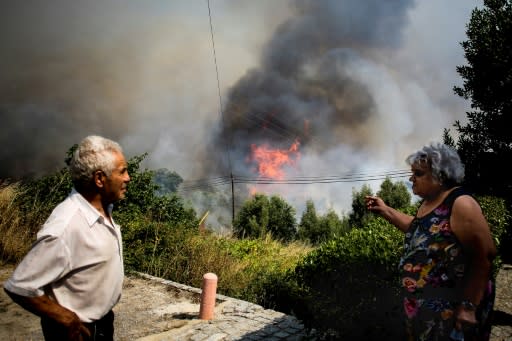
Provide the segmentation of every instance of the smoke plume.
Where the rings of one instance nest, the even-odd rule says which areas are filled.
[[[88,134],[100,134],[121,142],[128,157],[148,152],[145,166],[152,169],[165,168],[178,172],[185,180],[239,175],[257,177],[250,159],[251,146],[266,144],[273,148],[286,149],[299,140],[300,158],[295,166],[286,169],[286,176],[317,176],[361,172],[376,173],[386,170],[404,168],[403,160],[408,153],[431,140],[440,139],[443,130],[457,120],[464,120],[467,103],[454,95],[451,88],[461,82],[454,68],[464,63],[460,41],[465,40],[464,29],[476,0],[431,1],[395,0],[391,1],[321,0],[264,1],[232,0],[210,1],[217,66],[214,61],[207,3],[186,1],[154,2],[109,0],[101,1],[30,0],[22,1],[3,1],[0,14],[0,118],[2,125],[0,140],[0,178],[47,174],[64,166],[66,151]],[[313,198],[318,206],[347,212],[351,198],[351,190],[360,186],[359,181],[340,184],[299,186],[281,185],[266,187],[267,191],[280,194],[296,205],[299,214],[306,199]],[[212,209],[212,200],[189,193],[191,199],[200,204],[201,210]],[[228,213],[230,209],[229,186],[213,186],[212,190],[221,192]]]

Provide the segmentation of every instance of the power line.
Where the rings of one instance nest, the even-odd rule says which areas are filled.
[[[214,61],[216,74],[217,86],[219,101],[219,110],[221,118],[224,127],[225,129],[225,121],[223,112],[222,101],[222,97],[221,95],[220,84],[218,66],[214,39],[212,19],[211,14],[210,2],[211,1],[207,0],[209,20],[209,22],[211,37],[212,46]],[[227,152],[229,168],[230,172],[232,172],[232,169],[230,152],[232,141],[226,146],[226,152]],[[232,140],[232,135],[231,138]]]
[[[207,0],[210,28],[210,29],[215,66],[217,81],[217,85],[219,100],[219,109],[224,129],[226,129],[222,106],[222,100],[220,88],[219,74],[218,69],[216,54],[214,39],[212,22],[210,4],[209,0]],[[228,158],[228,162],[230,173],[231,182],[232,202],[232,219],[235,220],[235,214],[234,191],[234,186],[232,170],[232,165],[230,153],[230,149],[232,148],[233,142],[233,136],[229,133],[228,141],[226,143],[226,150]]]
[[[298,184],[306,185],[313,184],[338,183],[349,182],[357,182],[381,180],[388,178],[408,178],[410,175],[410,170],[393,170],[374,173],[365,172],[357,173],[353,173],[341,175],[313,176],[303,176],[280,179],[275,179],[267,177],[250,177],[233,175],[232,179],[228,176],[207,179],[203,179],[188,181],[188,184],[179,188],[179,191],[205,190],[214,187],[226,185],[231,182],[239,184],[287,184],[291,185]]]

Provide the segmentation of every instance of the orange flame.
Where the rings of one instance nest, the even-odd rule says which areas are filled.
[[[300,157],[299,147],[300,143],[298,139],[290,146],[289,150],[283,149],[274,149],[265,144],[258,146],[254,144],[251,145],[251,153],[250,160],[256,163],[257,171],[260,177],[268,177],[274,179],[280,180],[284,178],[285,173],[283,169],[284,166],[294,166]]]

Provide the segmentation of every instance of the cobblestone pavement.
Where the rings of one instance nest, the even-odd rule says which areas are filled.
[[[164,332],[147,336],[137,339],[139,341],[222,341],[241,340],[254,341],[258,340],[273,341],[288,341],[311,340],[315,338],[307,333],[302,323],[292,316],[268,309],[252,303],[235,299],[221,295],[217,295],[217,304],[215,308],[214,318],[210,320],[200,320],[197,313],[182,314],[174,317],[184,319],[193,318],[181,326]],[[163,284],[174,286],[182,290],[188,290],[200,294],[200,289],[188,287],[181,284],[141,274],[144,278],[150,278]]]

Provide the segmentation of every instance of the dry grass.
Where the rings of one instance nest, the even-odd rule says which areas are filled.
[[[32,229],[24,224],[26,220],[21,217],[19,208],[16,204],[16,200],[18,196],[22,195],[18,183],[13,183],[0,188],[0,259],[4,262],[17,262],[23,257],[30,247],[33,236]]]
[[[252,295],[257,295],[257,287],[274,275],[285,273],[288,269],[293,268],[299,259],[311,250],[310,246],[300,242],[285,244],[272,239],[268,234],[265,239],[246,241],[228,237],[220,237],[225,248],[220,250],[217,243],[198,237],[197,241],[196,254],[192,259],[191,263],[195,268],[196,278],[201,278],[202,274],[209,272],[217,274],[219,281],[219,290],[230,296],[240,297],[244,299],[256,300]],[[232,251],[240,244],[250,246],[242,256],[234,256]],[[212,235],[210,238],[220,238]]]
[[[273,239],[268,234],[265,239],[251,240],[241,240],[228,236],[221,236],[211,233],[199,233],[195,231],[173,231],[173,242],[167,245],[165,250],[145,260],[143,272],[196,287],[201,287],[203,274],[212,273],[216,274],[219,280],[218,285],[219,291],[226,295],[246,299],[254,299],[264,282],[273,276],[283,274],[289,269],[294,267],[298,260],[312,249],[309,245],[299,242],[284,244]],[[160,234],[157,239],[166,237]]]

